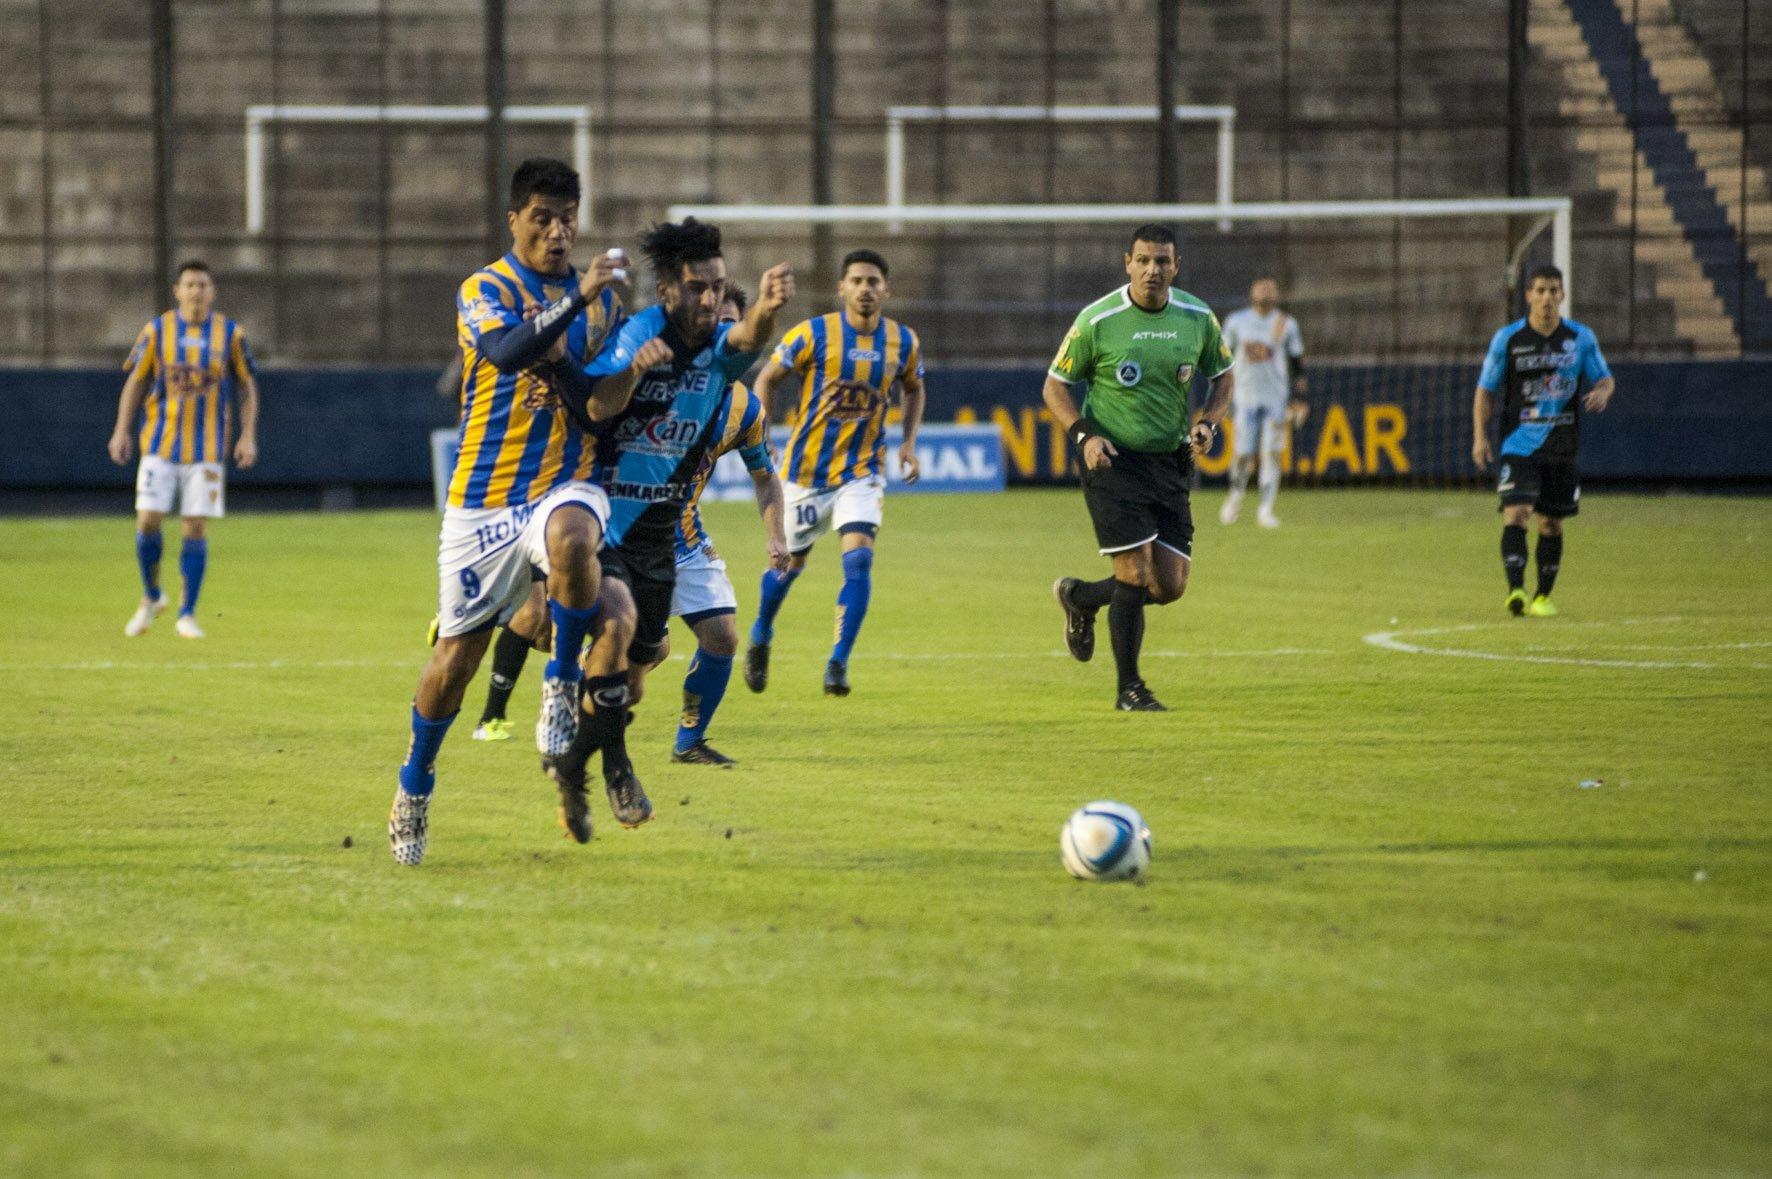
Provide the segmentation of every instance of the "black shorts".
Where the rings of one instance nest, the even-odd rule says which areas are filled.
[[[1501,508],[1529,503],[1537,513],[1550,518],[1563,518],[1576,515],[1579,510],[1579,475],[1575,462],[1503,455],[1499,459],[1498,488]]]
[[[1134,549],[1153,541],[1185,556],[1190,556],[1194,529],[1189,501],[1188,481],[1192,463],[1186,452],[1150,453],[1121,449],[1108,469],[1096,471],[1085,468],[1080,478],[1100,550],[1104,555]]]
[[[635,633],[629,649],[629,662],[638,665],[646,665],[656,662],[663,650],[675,584],[675,555],[672,546],[665,546],[658,552],[636,551],[625,548],[605,548],[599,554],[603,575],[617,579],[627,585],[635,601],[637,619]]]

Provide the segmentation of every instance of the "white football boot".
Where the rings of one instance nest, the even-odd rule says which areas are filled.
[[[428,839],[428,810],[429,796],[414,796],[397,787],[388,822],[388,831],[391,853],[398,863],[408,866],[419,866],[425,853]]]
[[[1243,493],[1232,490],[1228,495],[1221,508],[1219,518],[1222,524],[1227,525],[1234,524],[1238,519],[1243,498]]]
[[[1257,522],[1260,527],[1268,529],[1277,529],[1281,523],[1270,506],[1262,506],[1258,513]]]
[[[127,637],[138,637],[146,632],[154,620],[168,607],[168,599],[163,592],[158,598],[150,602],[144,598],[126,625],[124,632]]]
[[[565,754],[575,735],[579,709],[579,682],[550,677],[543,678],[541,708],[535,731],[537,748],[544,758],[559,758]]]
[[[197,622],[193,615],[181,614],[177,619],[175,625],[176,634],[181,638],[197,640],[206,638],[206,634]]]

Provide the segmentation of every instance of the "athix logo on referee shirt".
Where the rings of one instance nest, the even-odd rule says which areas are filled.
[[[1163,331],[1147,330],[1133,333],[1131,339],[1135,341],[1150,339],[1179,339],[1179,331]]]

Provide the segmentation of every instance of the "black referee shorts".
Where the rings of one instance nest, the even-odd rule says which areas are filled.
[[[656,551],[640,551],[626,547],[604,548],[599,554],[603,574],[627,584],[635,602],[637,619],[635,634],[629,649],[629,661],[637,666],[655,663],[663,651],[675,583],[675,563],[673,547],[666,545]]]
[[[1194,529],[1189,500],[1188,480],[1191,473],[1191,459],[1185,447],[1179,451],[1160,453],[1139,452],[1121,448],[1107,469],[1096,471],[1083,467],[1081,482],[1101,554],[1108,555],[1137,548],[1153,541],[1190,558]]]

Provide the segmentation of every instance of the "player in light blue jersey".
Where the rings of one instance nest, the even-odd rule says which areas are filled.
[[[1561,317],[1564,289],[1561,271],[1547,264],[1532,271],[1526,288],[1530,314],[1495,333],[1481,371],[1473,403],[1473,462],[1485,469],[1497,460],[1490,434],[1496,396],[1502,397],[1500,461],[1498,487],[1503,523],[1501,550],[1509,591],[1504,605],[1515,616],[1551,617],[1558,613],[1550,598],[1561,564],[1565,521],[1579,512],[1580,485],[1577,458],[1581,412],[1603,412],[1616,387],[1592,330]],[[1539,515],[1536,593],[1528,600],[1524,587],[1528,530],[1534,511]]]
[[[717,423],[731,384],[749,369],[773,336],[776,314],[794,293],[792,269],[784,262],[763,273],[756,302],[741,322],[729,326],[718,322],[727,282],[718,228],[691,220],[652,226],[640,244],[654,271],[659,303],[631,317],[585,368],[586,388],[567,394],[624,403],[626,408],[600,424],[594,480],[608,493],[611,510],[601,555],[603,573],[628,585],[636,608],[635,634],[627,662],[642,667],[656,663],[662,650],[675,581],[676,528],[703,458],[718,439]],[[632,691],[626,669],[586,675],[577,731],[565,755],[543,758],[544,769],[560,790],[562,813],[575,837],[590,838],[584,773],[590,756],[601,752],[606,790],[618,822],[631,827],[649,820],[653,811],[626,752],[624,728]]]
[[[768,442],[768,417],[761,399],[741,383],[732,384],[725,408],[714,416],[718,434],[697,471],[691,497],[678,522],[675,550],[676,570],[670,613],[684,622],[696,637],[697,646],[683,683],[683,707],[671,757],[672,762],[727,767],[736,763],[707,743],[707,733],[729,683],[738,640],[735,622],[737,598],[724,561],[715,549],[701,517],[698,504],[721,455],[737,452],[753,482],[757,503],[764,522],[769,566],[779,572],[787,569],[791,561],[785,530],[785,499]],[[736,323],[743,317],[748,302],[742,289],[729,284],[721,322]]]

